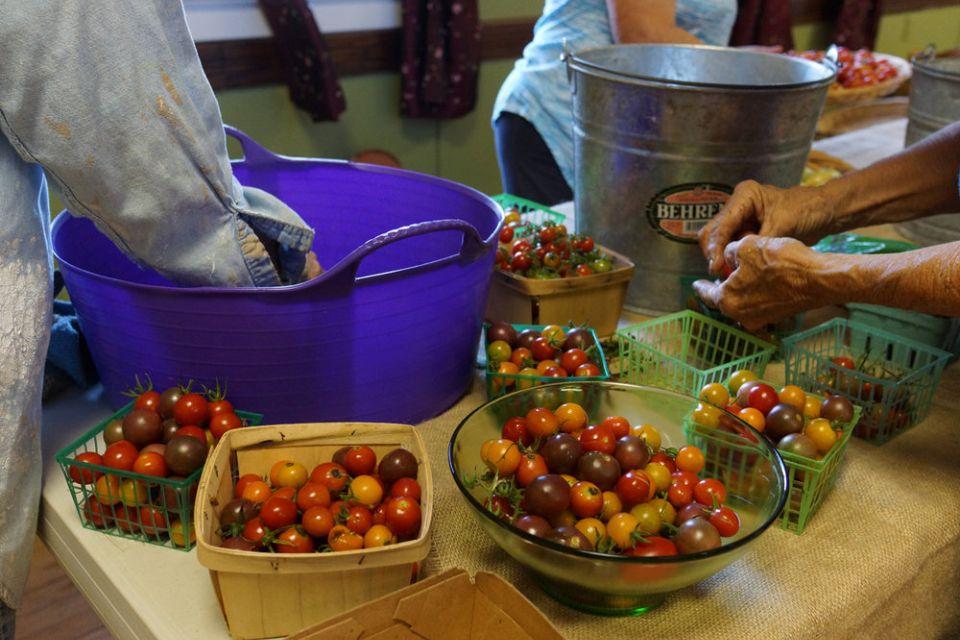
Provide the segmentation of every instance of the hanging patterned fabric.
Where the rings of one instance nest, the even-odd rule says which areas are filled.
[[[781,46],[786,50],[793,49],[791,5],[790,0],[739,0],[738,15],[732,32],[730,45],[735,46],[752,45]]]
[[[402,87],[401,111],[404,116],[418,118],[456,118],[469,113],[475,107],[480,54],[480,38],[477,0],[403,0],[402,56],[401,61]]]
[[[270,25],[278,52],[285,69],[291,98],[296,105],[310,114],[314,121],[327,120],[336,120],[346,107],[344,96],[326,43],[306,0],[259,0],[260,7]]]
[[[834,42],[852,49],[867,48],[873,48],[877,35],[881,11],[880,6],[880,0],[844,0],[836,24]]]

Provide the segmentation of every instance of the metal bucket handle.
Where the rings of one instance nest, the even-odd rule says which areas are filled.
[[[835,74],[839,71],[840,67],[839,56],[839,50],[837,44],[831,44],[825,52],[822,63]]]
[[[935,44],[928,44],[922,51],[916,54],[911,58],[911,62],[915,63],[920,62],[930,62],[936,59],[937,53]]]

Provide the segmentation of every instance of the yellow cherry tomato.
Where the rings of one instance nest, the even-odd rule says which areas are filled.
[[[730,377],[727,383],[728,390],[732,395],[736,395],[740,388],[745,382],[758,380],[758,376],[753,372],[749,370],[740,370],[733,373]]]
[[[821,405],[822,401],[816,397],[811,395],[806,395],[803,410],[803,414],[805,418],[813,419],[821,417],[820,416]]]
[[[529,367],[519,370],[519,375],[526,377],[518,379],[516,383],[517,389],[528,389],[532,388],[538,384],[536,377],[540,376],[535,368]]]
[[[519,224],[521,221],[521,216],[518,210],[513,209],[506,213],[504,218],[504,222],[505,226],[512,224]]]
[[[280,460],[273,464],[270,470],[269,475],[270,482],[273,488],[288,487],[298,489],[306,483],[309,475],[307,469],[300,463],[289,460]]]
[[[560,422],[560,431],[568,433],[574,432],[587,427],[588,416],[584,409],[578,404],[570,402],[561,405],[556,409],[555,414]]]
[[[644,467],[644,471],[650,476],[654,483],[657,491],[664,491],[668,490],[672,480],[670,471],[664,464],[657,462],[651,462]]]
[[[513,363],[508,361],[504,361],[499,364],[497,372],[499,374],[508,374],[506,375],[499,375],[494,378],[494,382],[499,386],[505,388],[512,388],[516,382],[516,379],[512,377],[508,377],[519,373],[519,367]]]
[[[813,441],[819,453],[826,454],[834,446],[838,439],[837,433],[833,428],[829,420],[818,418],[810,421],[804,428],[803,433]]]
[[[659,510],[657,506],[648,502],[636,505],[631,509],[630,513],[638,522],[636,530],[643,535],[654,535],[658,533],[662,525]]]
[[[132,507],[142,505],[146,503],[149,497],[149,493],[147,487],[142,481],[129,479],[124,479],[120,485],[120,498],[124,505]]]
[[[748,407],[740,410],[737,415],[742,420],[758,431],[763,432],[765,428],[765,417],[762,412],[756,409]]]
[[[397,543],[397,538],[387,526],[379,524],[374,525],[364,534],[363,543],[363,548],[371,548],[384,546]]]
[[[645,441],[655,454],[661,448],[661,436],[658,430],[653,425],[647,424],[642,424],[631,427],[631,434]]]
[[[193,526],[190,527],[188,532],[184,524],[181,520],[175,520],[170,523],[168,531],[170,538],[174,545],[180,547],[187,547],[196,540],[196,535]]]
[[[121,502],[121,496],[120,481],[118,477],[111,475],[104,475],[97,479],[95,486],[95,496],[100,503],[107,506],[114,505]]]
[[[635,516],[629,513],[617,513],[607,522],[607,534],[616,545],[622,549],[628,549],[634,546],[633,534],[637,529],[639,522]]]
[[[723,384],[717,383],[710,383],[702,388],[699,395],[699,399],[715,406],[720,407],[724,407],[728,405],[730,399],[730,395],[727,389]]]
[[[615,492],[607,491],[602,493],[603,503],[600,518],[602,521],[607,522],[615,515],[622,512],[623,508],[622,503],[618,495]]]
[[[673,525],[676,519],[676,510],[670,502],[661,498],[656,498],[645,504],[656,505],[662,523]]]
[[[495,471],[501,476],[511,476],[521,464],[522,456],[519,448],[515,442],[505,439],[492,439],[484,442],[481,447],[481,458],[490,470]]]
[[[778,394],[780,402],[790,405],[802,411],[804,409],[806,401],[806,394],[800,387],[793,385],[785,385]]]
[[[693,413],[693,418],[694,422],[702,426],[713,429],[718,428],[722,410],[715,407],[704,402],[699,402]]]
[[[586,537],[595,548],[599,540],[606,536],[606,528],[602,521],[596,518],[586,518],[578,521],[574,526]]]
[[[383,489],[379,482],[373,477],[369,475],[360,475],[353,479],[349,486],[350,493],[361,505],[372,508],[379,504],[383,497]]]
[[[562,345],[566,337],[564,329],[558,325],[547,325],[541,332],[541,336],[544,338],[554,346],[558,347]]]

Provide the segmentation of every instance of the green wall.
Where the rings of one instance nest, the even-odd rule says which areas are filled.
[[[937,8],[914,12],[891,14],[882,17],[875,49],[883,52],[905,57],[923,48],[928,44],[935,44],[939,49],[944,50],[960,47],[960,6]],[[822,48],[828,44],[832,33],[830,25],[822,24],[801,25],[794,29],[795,46],[799,49]]]

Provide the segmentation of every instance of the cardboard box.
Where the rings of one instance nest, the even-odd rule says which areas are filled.
[[[452,569],[359,607],[295,634],[290,640],[564,640],[562,636],[543,614],[514,587],[495,574],[478,572],[473,582],[465,570]]]

